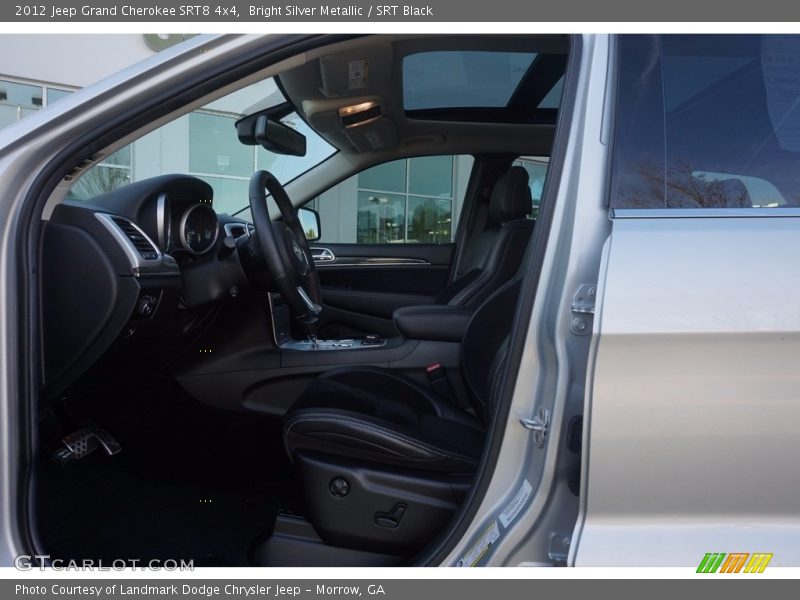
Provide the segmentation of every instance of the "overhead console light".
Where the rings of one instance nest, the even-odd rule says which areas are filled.
[[[381,116],[373,119],[367,124],[360,126],[346,128],[344,132],[350,142],[357,151],[362,152],[366,152],[393,147],[397,145],[398,139],[397,133],[393,123],[387,116]]]
[[[343,126],[349,128],[365,124],[381,117],[383,113],[380,103],[373,101],[364,102],[339,108],[338,113]]]

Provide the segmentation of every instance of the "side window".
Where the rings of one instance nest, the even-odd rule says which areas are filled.
[[[800,37],[777,35],[674,35],[652,36],[632,35],[622,37],[619,75],[610,204],[614,208],[746,208],[797,207],[800,202],[800,181],[797,176],[800,156]]]
[[[419,157],[398,160],[371,167],[331,188],[313,201],[309,206],[319,211],[322,225],[321,243],[356,243],[361,244],[410,243],[429,243],[440,244],[451,243],[454,238],[473,161],[472,156],[456,156],[446,155]]]

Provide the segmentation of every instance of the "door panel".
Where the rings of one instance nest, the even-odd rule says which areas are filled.
[[[796,257],[800,254],[800,221],[796,218],[622,218],[615,219],[608,257],[602,269],[595,326],[596,346],[584,439],[589,441],[584,456],[587,469],[584,523],[576,556],[577,566],[658,564],[696,567],[707,551],[768,551],[776,555],[773,564],[791,565],[800,563],[800,519],[797,512],[800,482],[795,460],[800,452],[797,358],[800,354],[800,311],[796,310],[800,286]],[[657,558],[642,552],[656,538],[661,546]]]
[[[323,258],[316,261],[322,287],[323,302],[326,307],[320,329],[320,335],[333,337],[363,333],[396,334],[391,321],[392,314],[398,307],[432,303],[448,282],[454,244],[329,244],[313,243],[312,254]]]

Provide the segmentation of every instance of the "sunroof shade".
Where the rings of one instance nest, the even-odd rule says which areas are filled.
[[[436,51],[407,55],[403,61],[403,103],[406,111],[452,108],[501,108],[507,106],[518,86],[536,58],[537,53],[477,51]]]

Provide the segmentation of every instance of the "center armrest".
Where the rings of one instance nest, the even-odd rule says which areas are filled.
[[[396,309],[393,314],[394,325],[401,334],[408,338],[414,339],[438,341],[461,342],[467,325],[474,311],[458,307],[443,305],[424,305],[422,306],[409,306]]]

